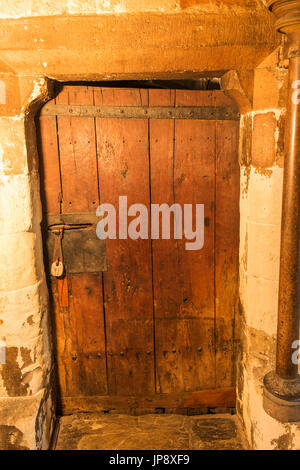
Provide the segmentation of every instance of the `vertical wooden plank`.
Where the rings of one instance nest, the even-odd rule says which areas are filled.
[[[156,328],[158,319],[166,317],[172,317],[177,310],[180,304],[181,294],[181,289],[174,289],[175,285],[179,286],[182,281],[178,265],[177,240],[174,240],[174,218],[172,213],[170,220],[171,220],[171,236],[170,240],[165,240],[161,239],[161,228],[160,231],[160,239],[156,240],[152,240],[153,262],[153,275],[155,310],[155,318]],[[174,191],[173,180],[174,170],[173,166],[174,146],[174,120],[168,119],[150,119],[149,124],[150,156],[151,178],[151,204],[161,204],[165,203],[171,206],[174,202]],[[149,90],[149,106],[175,106],[175,90]],[[159,386],[159,375],[157,385]]]
[[[114,88],[94,87],[94,93],[95,105],[118,106],[144,106],[148,105],[148,89],[118,88]]]
[[[174,218],[171,214],[171,240],[152,240],[154,301],[156,367],[156,393],[166,393],[184,390],[183,364],[177,337],[180,333],[177,329],[179,322],[179,315],[180,307],[183,302],[183,288],[184,282],[179,264],[178,253],[178,241],[174,239]],[[151,119],[149,123],[151,180],[151,204],[161,204],[165,203],[171,206],[174,202],[174,137],[175,121],[170,119]],[[175,90],[149,90],[149,106],[175,106]]]
[[[205,234],[204,247],[199,251],[186,251],[185,240],[179,243],[179,257],[182,274],[185,281],[183,292],[184,302],[182,306],[181,316],[186,320],[193,335],[184,351],[184,360],[188,366],[184,377],[189,378],[190,386],[189,390],[215,387],[215,352],[214,337],[215,333],[214,268],[214,229],[215,179],[215,127],[213,122],[201,121],[177,120],[176,125],[175,140],[175,157],[174,168],[175,200],[182,204],[204,204],[205,218]],[[192,216],[195,217],[195,209]]]
[[[200,107],[215,106],[215,98],[214,91],[186,90],[176,90],[176,106],[196,106]]]
[[[205,231],[205,245],[201,251],[185,251],[185,240],[153,241],[153,262],[155,309],[156,354],[157,370],[157,392],[170,393],[175,391],[185,391],[215,387],[214,318],[214,201],[215,157],[214,153],[215,145],[214,139],[215,133],[214,123],[202,121],[175,121],[175,144],[174,153],[170,141],[173,137],[168,124],[152,120],[150,130],[151,154],[151,184],[152,202],[174,202],[183,204],[205,204],[205,213],[207,224]],[[188,106],[211,105],[211,93],[203,97],[203,92],[189,92],[176,90],[176,105]],[[158,105],[158,101],[151,100],[150,91],[150,104]]]
[[[97,209],[99,200],[98,193],[97,164],[95,134],[94,119],[90,117],[76,117],[58,116],[58,127],[61,169],[63,200],[63,213],[84,212],[93,212]],[[63,104],[82,105],[93,104],[93,89],[90,87],[76,87],[74,91],[71,87],[65,87],[57,97],[57,103]]]
[[[68,277],[66,273],[62,278],[57,279],[57,283],[58,301],[60,307],[68,307],[69,305],[68,286]]]
[[[176,90],[154,89],[149,89],[148,94],[149,92],[149,106],[161,106],[159,107],[168,106],[166,107],[173,106],[174,108],[175,104],[176,94]],[[156,120],[152,119],[151,122],[157,122],[158,124],[162,124],[162,125],[169,121],[168,119],[164,119]],[[170,120],[171,123],[174,120]]]
[[[108,361],[108,372],[109,392],[113,395],[136,395],[154,392],[154,367],[153,310],[151,252],[150,240],[110,239],[106,241],[108,264],[108,271],[104,273],[104,288]],[[129,205],[142,202],[149,210],[150,199],[149,182],[148,125],[147,120],[131,119],[96,119],[99,166],[100,197],[102,203],[112,203],[116,209],[118,221],[119,196],[127,196]],[[135,89],[129,95],[130,99],[124,98],[124,90],[95,90],[95,104],[100,105],[141,105],[141,94]]]
[[[61,186],[59,164],[56,118],[55,116],[40,116],[39,123],[39,146],[41,159],[40,160],[41,191],[43,207],[43,212],[50,214],[60,213],[59,193],[61,192]]]
[[[216,125],[216,256],[216,326],[217,330],[216,357],[216,387],[227,387],[234,386],[235,381],[234,372],[235,328],[238,306],[238,268],[239,246],[239,175],[238,152],[239,123],[231,121],[218,121]]]
[[[88,274],[84,273],[66,277],[62,280],[52,279],[51,286],[55,325],[56,339],[56,354],[60,392],[62,396],[78,396],[99,395],[107,393],[106,356],[104,321],[102,289],[102,274]],[[58,117],[58,122],[63,200],[63,212],[95,211],[98,204],[98,180],[94,120],[90,118],[80,118]],[[93,89],[86,87],[64,87],[56,99],[57,103],[84,104],[93,104]],[[46,192],[50,181],[45,181]]]
[[[101,274],[83,274],[79,275],[70,275],[69,280],[69,308],[58,309],[57,288],[53,288],[54,294],[56,334],[56,352],[58,368],[58,375],[60,392],[62,396],[87,396],[107,394],[106,368],[103,305],[101,279]]]

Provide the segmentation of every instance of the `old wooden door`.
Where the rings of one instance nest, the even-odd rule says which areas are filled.
[[[169,410],[234,405],[234,359],[237,304],[239,217],[238,114],[231,100],[221,91],[201,91],[111,88],[84,86],[64,86],[58,96],[44,107],[39,118],[41,150],[41,172],[44,212],[44,235],[48,232],[49,221],[64,223],[65,250],[72,259],[66,265],[64,277],[58,278],[49,275],[55,330],[55,346],[60,398],[63,412],[82,410]],[[97,250],[105,260],[99,266],[83,262],[77,270],[71,269],[71,264],[88,245],[84,236],[95,232],[95,213],[99,203],[112,203],[118,208],[119,195],[127,195],[129,205],[142,202],[150,211],[150,203],[205,204],[205,244],[201,251],[185,251],[185,240],[118,239],[105,241]],[[51,264],[51,251],[46,257]],[[72,230],[73,223],[80,225]]]

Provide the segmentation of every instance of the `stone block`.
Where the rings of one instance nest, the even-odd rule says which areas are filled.
[[[277,318],[278,296],[278,281],[268,280],[254,277],[244,272],[242,273],[240,281],[240,286],[242,293],[243,305],[246,324],[250,327],[255,329],[265,331],[269,336],[276,335],[277,329]]]
[[[253,102],[253,110],[262,110],[269,109],[278,108],[279,104],[279,88],[280,84],[276,76],[276,69],[264,68],[257,68],[255,71],[254,89]]]
[[[38,227],[41,221],[42,216],[39,189],[39,178],[38,174],[29,175],[0,176],[0,234],[6,234],[32,230],[33,226]]]
[[[28,397],[4,398],[0,396],[0,450],[27,450],[48,449],[54,422],[54,414],[49,391],[45,390],[41,390],[38,394]]]
[[[267,168],[272,167],[275,161],[275,143],[277,124],[275,113],[271,112],[269,113],[257,114],[254,116],[253,127],[253,135],[252,146],[253,150],[252,159],[252,165],[256,167]]]
[[[279,276],[279,264],[280,242],[280,227],[275,225],[265,225],[248,221],[247,252],[247,273],[255,277],[270,280],[278,280]]]
[[[5,175],[12,175],[27,174],[29,170],[27,155],[24,121],[24,117],[0,117],[0,174]]]
[[[247,195],[241,195],[241,214],[246,217],[250,221],[261,224],[280,225],[281,223],[282,189],[283,173],[283,169],[278,167],[273,167],[271,172],[263,173],[252,167],[249,177]]]
[[[1,261],[0,270],[0,292],[14,291],[28,287],[38,282],[43,276],[43,259],[41,239],[41,233],[24,232],[22,233],[4,235],[0,235],[0,257]]]

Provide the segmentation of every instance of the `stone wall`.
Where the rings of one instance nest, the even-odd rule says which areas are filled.
[[[262,406],[263,378],[266,373],[275,368],[275,354],[276,346],[280,240],[282,187],[284,155],[283,151],[287,79],[288,72],[281,58],[282,52],[280,47],[255,69],[253,79],[252,110],[243,114],[241,120],[240,161],[241,165],[240,234],[240,267],[241,339],[242,346],[240,359],[238,363],[238,411],[243,420],[251,447],[255,449],[300,449],[300,424],[283,425],[266,414]]]
[[[265,7],[265,0],[164,0],[52,0],[21,0],[9,2],[2,0],[0,2],[0,18],[15,18],[37,16],[64,15],[112,14],[117,14],[131,12],[152,11],[165,12],[176,12],[187,9],[194,9],[202,11],[220,11],[220,8],[238,12],[242,12],[246,8],[251,10]]]
[[[274,32],[274,20],[260,0],[56,0],[20,0],[9,2],[0,0],[0,27],[3,34],[0,46],[0,83],[5,89],[5,100],[0,100],[0,260],[0,339],[7,343],[7,365],[0,365],[0,448],[44,449],[48,447],[55,417],[54,409],[51,336],[47,291],[43,264],[40,226],[41,214],[37,152],[33,117],[39,106],[51,96],[51,80],[79,80],[177,78],[211,75],[224,76],[224,88],[236,98],[241,108],[241,218],[240,277],[242,353],[238,366],[238,411],[244,422],[250,444],[254,448],[285,448],[300,447],[298,425],[281,425],[265,414],[262,407],[262,376],[273,367],[276,324],[283,147],[283,136],[286,69],[278,64],[280,36]]]
[[[52,401],[53,388],[50,383],[53,379],[50,329],[48,313],[48,295],[43,264],[42,245],[40,225],[42,215],[39,190],[38,158],[37,154],[35,125],[33,119],[35,109],[30,109],[29,103],[47,96],[47,88],[43,80],[39,83],[32,82],[32,92],[24,103],[18,115],[0,117],[0,249],[0,339],[6,343],[6,363],[0,366],[0,448],[44,449],[48,447],[54,419],[54,405]]]

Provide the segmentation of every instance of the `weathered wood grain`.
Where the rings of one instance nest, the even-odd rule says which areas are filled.
[[[95,136],[94,119],[89,117],[82,118],[76,117],[58,116],[58,129],[62,185],[63,199],[62,210],[64,213],[73,212],[85,212],[96,211],[99,202],[98,191],[97,168],[96,147]],[[56,99],[57,103],[62,104],[76,104],[80,105],[93,104],[93,91],[88,87],[82,87],[81,91],[75,90],[74,92],[71,87],[65,87]]]
[[[60,309],[55,290],[54,291],[55,315],[56,343],[56,356],[58,368],[59,390],[61,396],[85,396],[103,394],[107,393],[106,364],[106,355],[101,278],[101,274],[79,274],[69,276],[68,282],[69,286],[69,308]]]
[[[239,193],[240,183],[239,178],[238,149],[239,127],[235,122],[216,122],[216,203],[215,264],[216,330],[216,387],[229,387],[235,384],[235,342],[237,335],[238,297],[239,219]]]
[[[59,281],[52,279],[51,285],[53,310],[55,321],[55,346],[61,402],[64,412],[96,410],[152,410],[158,408],[178,411],[208,407],[234,407],[234,357],[238,275],[237,269],[239,205],[238,123],[233,121],[171,119],[163,114],[159,118],[127,118],[127,110],[123,119],[110,117],[57,116],[59,149],[57,143],[55,116],[40,116],[43,166],[42,180],[45,190],[45,210],[49,219],[96,223],[95,214],[99,201],[113,204],[117,209],[120,196],[127,196],[127,204],[143,203],[148,209],[150,223],[150,203],[205,204],[205,246],[199,251],[187,251],[185,245],[188,240],[174,240],[171,228],[171,240],[129,239],[106,240],[108,271],[103,274],[69,274]],[[65,86],[56,99],[57,104],[65,106],[108,107],[143,109],[200,109],[204,107],[215,110],[232,107],[232,101],[221,91],[156,90],[73,86]],[[58,196],[62,191],[62,208]]]
[[[60,169],[57,134],[57,118],[54,116],[41,116],[39,120],[39,132],[40,168],[41,180],[43,183],[41,186],[41,192],[44,212],[50,214],[60,213],[60,198],[61,188]]]
[[[127,239],[106,240],[108,271],[103,275],[106,324],[109,394],[116,395],[154,393],[154,356],[151,245],[150,240],[135,240]],[[119,204],[119,196],[127,196],[128,206],[135,203],[143,203],[149,210],[150,202],[148,140],[148,123],[144,120],[96,119],[100,198],[103,202],[112,204],[117,210]],[[102,89],[95,93],[95,104],[139,104],[148,99],[146,91],[130,90]]]
[[[235,388],[225,388],[223,389],[214,389],[191,392],[145,395],[137,397],[135,396],[104,396],[82,397],[63,397],[60,402],[63,415],[84,411],[95,412],[130,412],[134,414],[139,413],[139,410],[144,413],[173,410],[178,412],[190,409],[203,409],[220,407],[225,408],[235,407]]]

